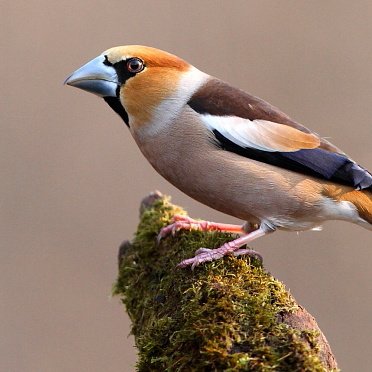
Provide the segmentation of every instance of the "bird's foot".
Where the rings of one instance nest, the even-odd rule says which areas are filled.
[[[219,259],[227,255],[235,255],[233,256],[247,255],[253,258],[259,259],[261,261],[263,260],[261,255],[257,252],[251,249],[239,249],[239,245],[235,244],[235,241],[226,243],[217,249],[199,248],[195,253],[195,257],[181,261],[177,266],[178,267],[183,268],[191,265],[192,270],[201,263],[208,262]]]
[[[174,236],[176,232],[182,229],[184,230],[201,229],[198,222],[205,222],[203,221],[197,221],[187,216],[181,215],[176,215],[171,219],[171,223],[161,229],[158,235],[158,241],[170,235]]]
[[[243,230],[242,226],[236,225],[219,223],[202,220],[196,220],[184,215],[175,215],[172,219],[170,224],[166,226],[161,229],[157,239],[159,243],[161,239],[167,237],[169,234],[174,236],[177,231],[182,230],[188,230],[211,231],[220,231],[236,233],[243,234]]]
[[[194,269],[198,265],[204,262],[212,261],[223,257],[223,256],[231,254],[235,256],[248,255],[252,257],[257,258],[262,261],[262,256],[257,252],[251,249],[241,248],[250,242],[271,232],[275,230],[270,224],[270,226],[265,223],[261,223],[260,227],[253,231],[230,242],[225,243],[220,247],[216,249],[212,249],[202,248],[198,249],[195,253],[196,255],[192,258],[184,260],[178,264],[178,268],[179,267],[183,268],[191,265],[191,268]]]

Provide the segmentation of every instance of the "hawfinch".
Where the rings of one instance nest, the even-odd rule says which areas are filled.
[[[256,253],[243,247],[255,239],[276,230],[299,231],[318,228],[327,220],[342,220],[351,222],[372,230],[372,175],[330,142],[295,121],[275,107],[264,101],[203,72],[176,56],[150,47],[132,45],[110,48],[74,72],[64,83],[92,93],[102,98],[124,121],[142,152],[157,172],[175,186],[194,199],[217,210],[246,221],[243,226],[239,226],[196,220],[176,215],[172,224],[160,230],[160,238],[181,229],[218,230],[239,233],[240,237],[215,249],[200,248],[192,258],[183,261],[178,265],[183,267],[217,259],[229,254],[238,255]]]

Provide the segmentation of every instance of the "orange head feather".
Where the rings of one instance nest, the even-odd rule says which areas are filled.
[[[176,90],[182,74],[190,69],[191,65],[177,56],[171,54],[154,48],[136,45],[115,47],[107,50],[103,53],[111,64],[118,63],[123,60],[127,60],[131,58],[138,58],[143,61],[145,68],[134,77],[127,80],[120,90],[120,100],[125,109],[132,120],[132,124],[139,126],[150,121],[154,111],[159,105],[163,101],[170,97]]]

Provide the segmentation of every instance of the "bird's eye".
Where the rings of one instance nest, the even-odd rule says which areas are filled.
[[[136,73],[140,72],[144,69],[144,65],[143,61],[138,58],[131,58],[131,59],[127,61],[127,67],[128,71],[132,73]]]

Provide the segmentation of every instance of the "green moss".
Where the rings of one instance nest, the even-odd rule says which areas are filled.
[[[158,200],[142,214],[138,230],[132,243],[123,254],[119,276],[114,291],[122,300],[133,323],[132,329],[139,352],[138,371],[325,371],[317,355],[316,336],[313,331],[298,331],[278,321],[278,315],[297,310],[297,305],[282,283],[273,278],[262,266],[260,261],[245,257],[239,258],[229,257],[199,266],[194,270],[175,268],[178,262],[193,255],[198,247],[217,247],[234,237],[229,234],[214,232],[208,233],[179,231],[175,237],[167,237],[158,246],[156,239],[159,229],[168,223],[173,215],[185,213],[182,209],[171,204],[168,198]]]

